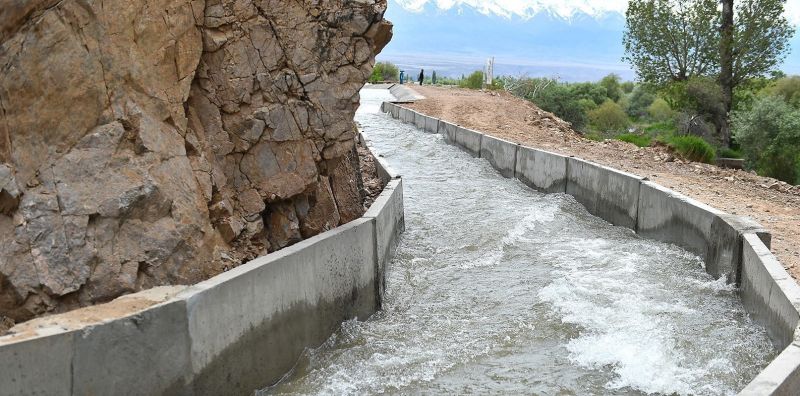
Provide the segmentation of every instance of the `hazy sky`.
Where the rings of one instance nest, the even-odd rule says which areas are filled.
[[[497,56],[499,73],[543,75],[559,74],[568,80],[592,80],[611,72],[620,74],[625,78],[635,78],[629,64],[622,61],[623,54],[622,37],[624,29],[624,15],[629,0],[390,0],[388,17],[396,23],[395,36],[380,58],[397,63],[410,70],[427,67],[457,76],[479,67],[487,57]],[[790,52],[779,68],[790,74],[800,74],[800,35],[796,35],[790,42]],[[791,22],[800,25],[800,0],[787,0],[786,14]]]
[[[425,4],[431,3],[444,10],[460,4],[468,5],[487,13],[493,13],[504,16],[515,16],[528,17],[543,10],[548,10],[564,18],[568,18],[576,12],[581,12],[596,16],[608,12],[624,13],[628,5],[628,0],[397,0],[403,7],[409,10],[421,10]],[[787,14],[790,20],[796,23],[800,23],[800,0],[787,0]]]

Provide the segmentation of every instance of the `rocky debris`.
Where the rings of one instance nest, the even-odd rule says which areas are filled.
[[[253,257],[284,247],[362,215],[364,209],[353,121],[359,91],[371,73],[375,56],[391,37],[391,24],[383,20],[386,0],[290,2],[270,0],[131,0],[122,3],[36,0],[0,7],[0,298],[0,320],[23,321],[35,316],[111,300],[125,293],[168,284],[190,284],[209,277]]]

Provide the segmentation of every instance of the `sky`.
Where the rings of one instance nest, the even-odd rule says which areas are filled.
[[[556,77],[566,81],[595,81],[610,73],[615,73],[627,80],[635,80],[635,74],[628,64],[622,61],[624,50],[621,42],[625,24],[624,15],[628,0],[390,0],[386,16],[395,24],[395,36],[377,59],[395,63],[413,75],[421,68],[436,70],[441,75],[457,77],[482,68],[487,58],[495,57],[495,74]],[[800,74],[800,37],[795,37],[791,43],[792,51],[780,69],[790,74]],[[788,0],[786,14],[789,20],[800,25],[800,0]]]

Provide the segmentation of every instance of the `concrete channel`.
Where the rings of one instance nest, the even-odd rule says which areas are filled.
[[[377,166],[379,175],[387,184],[378,198],[360,219],[255,260],[183,290],[160,303],[117,319],[67,326],[54,325],[38,328],[33,331],[0,337],[0,395],[242,395],[275,383],[293,367],[304,350],[320,345],[347,319],[365,320],[380,308],[385,285],[385,275],[404,227],[403,180],[379,160]],[[133,299],[148,295],[149,290],[123,297]]]
[[[568,193],[585,206],[589,212],[615,225],[626,227],[645,237],[677,245],[700,256],[705,262],[708,273],[737,285],[741,300],[750,316],[766,329],[775,346],[782,351],[739,395],[800,395],[800,334],[797,327],[800,322],[800,288],[769,250],[771,237],[768,231],[749,218],[730,215],[640,177],[577,158],[564,156],[504,141],[473,130],[425,115],[394,103],[384,102],[381,110],[407,123],[412,113],[414,124],[427,132],[443,134],[446,140],[474,156],[484,158],[499,172],[507,177],[515,177],[530,187],[546,193]]]

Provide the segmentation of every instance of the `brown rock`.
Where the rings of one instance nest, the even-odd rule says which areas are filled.
[[[274,250],[357,217],[363,210],[357,161],[353,163],[353,119],[359,91],[372,71],[375,55],[391,38],[391,24],[383,20],[386,0],[302,2],[231,0],[133,0],[117,3],[37,0],[11,2],[0,7],[0,160],[0,315],[19,321],[44,313],[104,301],[128,292],[159,285],[198,282],[231,265],[221,257],[244,257],[268,248]]]

